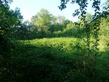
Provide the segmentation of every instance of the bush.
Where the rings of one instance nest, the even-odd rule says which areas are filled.
[[[65,38],[61,38],[49,39],[43,38],[45,39],[38,39],[29,41],[21,41],[17,46],[14,51],[14,53],[12,57],[12,63],[11,72],[12,74],[11,78],[13,82],[53,82],[96,82],[104,82],[109,81],[108,77],[109,75],[108,70],[109,72],[108,66],[108,62],[105,55],[103,58],[101,55],[97,55],[95,61],[95,57],[96,51],[92,50],[90,51],[86,50],[85,46],[82,41],[80,45],[77,45],[77,39]],[[21,43],[23,42],[23,44]]]

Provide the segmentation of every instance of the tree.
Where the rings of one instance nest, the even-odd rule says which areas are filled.
[[[19,15],[15,12],[17,11],[10,10],[9,7],[8,2],[10,2],[10,0],[0,0],[0,82],[9,82],[10,76],[11,75],[9,75],[11,71],[10,72],[11,57],[13,48],[14,50],[12,42],[12,36],[10,36],[10,33],[12,33],[11,30],[15,25],[16,27],[16,24],[18,24],[20,20],[19,19]]]
[[[87,10],[86,12],[88,4],[91,0],[90,1],[88,0],[61,0],[61,5],[60,3],[59,9],[61,9],[61,10],[66,8],[67,3],[70,2],[73,4],[74,3],[78,4],[79,5],[79,9],[76,9],[74,13],[73,12],[73,16],[75,16],[79,15],[83,21],[83,27],[87,28],[86,29],[85,32],[86,30],[87,38],[87,46],[89,47],[90,41],[90,28],[88,28],[88,25],[86,19],[86,14]],[[100,0],[93,0],[92,7],[93,8],[94,8],[95,13],[93,17],[93,20],[92,21],[101,16],[100,9]],[[97,48],[98,44],[98,32],[99,32],[98,28],[97,28],[99,24],[96,24],[95,30],[96,28],[96,30],[94,34],[94,37],[97,37],[95,38],[96,40],[94,44],[95,48],[95,49],[99,49]],[[101,23],[99,21],[96,23]],[[87,48],[89,49],[91,48]]]
[[[50,13],[45,9],[41,9],[36,15],[31,18],[31,24],[32,24],[37,28],[39,36],[40,36],[44,37],[47,33],[47,36],[53,34],[53,32],[59,31],[63,31],[66,27],[66,26],[70,21],[63,16],[55,16]]]
[[[97,74],[96,71],[96,62],[97,64],[96,60],[98,55],[98,52],[96,51],[100,50],[98,48],[99,43],[98,45],[99,39],[99,33],[100,27],[99,29],[100,22],[99,17],[102,16],[100,10],[100,4],[101,0],[94,0],[93,1],[92,6],[93,9],[94,7],[94,13],[95,11],[93,18],[91,19],[93,20],[88,23],[86,20],[86,16],[88,5],[89,2],[93,0],[91,0],[61,0],[61,5],[60,3],[59,9],[61,9],[61,10],[66,8],[67,3],[70,2],[73,4],[74,3],[78,4],[79,5],[79,9],[76,9],[74,13],[73,12],[73,16],[77,16],[81,17],[81,19],[83,22],[83,27],[85,28],[86,36],[86,42],[87,48],[84,50],[87,50],[89,55],[90,54],[92,55],[93,54],[94,63],[92,64],[95,70],[94,71],[92,75],[94,76],[95,79]],[[81,50],[81,45],[79,45],[79,44],[82,39],[81,37],[78,41],[77,46],[76,46],[78,50]],[[93,35],[93,41],[91,41],[91,35]],[[93,27],[90,27],[90,24],[93,23]],[[96,22],[92,22],[94,21],[96,20]],[[89,56],[91,57],[92,56],[88,55]],[[96,81],[96,79],[93,80]]]
[[[77,9],[76,8],[75,13],[73,13],[73,16],[79,15],[84,16],[86,13],[87,7],[89,2],[90,3],[92,0],[61,0],[61,5],[60,3],[59,9],[61,9],[61,10],[66,8],[67,3],[70,2],[73,4],[75,3],[79,5],[79,9]],[[93,0],[92,6],[92,8],[94,8],[96,14],[94,15],[98,15],[99,14],[100,6],[100,1],[102,0]]]
[[[67,24],[67,28],[71,28],[74,27],[74,24],[70,22],[70,23]]]
[[[17,8],[14,10],[10,10],[14,13],[13,14],[14,19],[12,20],[16,19],[16,21],[13,21],[16,23],[11,27],[10,28],[10,33],[7,35],[10,35],[11,38],[17,39],[18,36],[17,33],[18,30],[22,25],[23,16],[21,15],[20,10],[21,9]]]
[[[2,51],[1,54],[3,53],[4,54],[3,52],[4,50],[9,50],[5,48],[10,46],[9,45],[7,46],[6,46],[10,39],[9,35],[11,34],[8,34],[12,32],[11,31],[10,29],[14,27],[12,26],[15,26],[19,21],[19,19],[15,16],[16,14],[14,11],[10,10],[9,11],[9,6],[6,6],[9,4],[4,4],[1,0],[0,3],[0,11],[1,9],[0,16],[0,35],[1,43],[0,41],[1,48],[0,46],[0,51]],[[5,52],[6,52],[7,51],[5,51]]]
[[[55,31],[53,32],[58,31],[63,31],[66,27],[67,24],[71,22],[71,21],[67,19],[63,16],[59,16],[55,17],[55,23],[53,24],[54,26],[53,30]]]
[[[61,24],[63,24],[65,20],[65,17],[63,16],[57,16],[57,18],[56,18],[58,23]]]
[[[43,37],[45,33],[48,32],[49,28],[50,30],[50,26],[52,22],[52,15],[45,9],[41,9],[36,15],[32,17],[31,21],[33,25],[34,24],[35,26],[39,26],[38,27],[39,32],[41,32]]]
[[[35,25],[35,23],[38,19],[37,15],[33,16],[32,15],[31,22],[31,23]]]
[[[86,20],[87,22],[91,22],[93,17],[91,13],[87,13],[86,16]]]

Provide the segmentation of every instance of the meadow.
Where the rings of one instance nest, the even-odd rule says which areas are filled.
[[[71,20],[70,20],[65,17],[60,15],[56,16],[51,13],[46,9],[42,8],[31,17],[30,20],[24,20],[23,17],[23,13],[20,12],[20,8],[10,9],[10,3],[14,0],[0,0],[0,82],[109,82],[109,19],[109,15],[108,8],[109,10],[108,0],[104,5],[104,1],[103,4],[102,8],[100,6],[100,0],[93,0],[93,2],[92,6],[94,9],[95,13],[93,14],[86,12],[87,4],[90,2],[86,2],[89,0],[72,0],[72,4],[74,2],[78,4],[80,7],[73,13],[72,11],[72,15],[76,16],[77,14],[78,18],[78,21],[74,22],[73,23],[73,19]],[[71,0],[59,0],[61,1],[60,6],[58,6],[61,10],[66,7],[67,1],[69,2]],[[38,10],[37,7],[33,7],[37,10]],[[101,9],[103,9],[101,12],[100,8]],[[69,12],[68,15],[70,15]],[[26,15],[28,14],[27,12]]]
[[[99,51],[99,54],[96,55],[96,51],[91,50],[90,52],[87,50],[86,50],[84,41],[80,41],[79,39],[75,38],[66,38],[62,37],[64,38],[48,38],[29,40],[22,40],[18,41],[14,51],[13,50],[14,55],[12,57],[12,69],[13,78],[14,82],[36,82],[34,81],[41,82],[108,82],[109,80],[108,78],[109,74],[109,67],[108,65],[109,61],[108,62],[109,55],[108,57],[109,52],[107,51]],[[82,43],[79,44],[80,45],[83,47],[78,46],[78,42],[78,41]]]

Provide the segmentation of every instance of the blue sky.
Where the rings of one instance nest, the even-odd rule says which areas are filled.
[[[58,7],[60,4],[60,0],[12,0],[14,1],[10,4],[10,8],[13,9],[17,8],[16,7],[20,8],[21,13],[23,16],[25,21],[26,20],[30,20],[32,16],[33,16],[39,12],[41,8],[42,10],[42,8],[46,9],[51,13],[56,16],[60,15],[63,16],[64,16],[68,19],[72,21],[77,21],[77,18],[79,17],[73,17],[72,14],[74,11],[78,6],[75,4],[68,3],[67,6],[67,8],[61,11],[61,9],[60,11]],[[91,12],[89,13],[93,12],[92,9],[88,8],[88,12]]]

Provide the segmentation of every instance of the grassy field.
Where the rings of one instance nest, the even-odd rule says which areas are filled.
[[[82,40],[81,42],[79,39],[73,38],[44,38],[42,39],[26,40],[18,42],[14,51],[12,52],[14,53],[12,57],[13,77],[14,80],[15,78],[15,82],[36,82],[104,82],[109,81],[108,77],[109,75],[109,69],[108,64],[109,66],[108,58],[109,58],[107,54],[109,53],[108,51],[103,52],[99,52],[102,54],[98,54],[95,59],[96,51],[95,53],[92,49],[92,53],[91,53],[86,50],[85,49],[85,44]],[[76,44],[78,44],[78,40],[80,42],[81,47]]]

